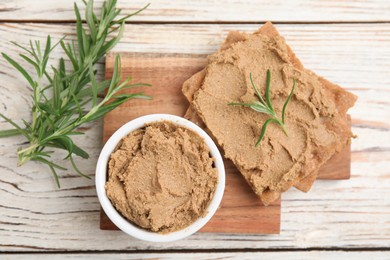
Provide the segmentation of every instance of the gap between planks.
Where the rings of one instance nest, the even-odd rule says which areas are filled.
[[[134,17],[134,21],[191,21],[195,20],[202,21],[252,21],[265,20],[295,22],[304,21],[312,21],[316,22],[327,21],[389,21],[388,12],[390,5],[388,0],[379,0],[359,1],[353,0],[309,1],[305,0],[281,1],[251,0],[234,0],[218,1],[200,0],[196,1],[138,0],[130,1],[120,0],[117,6],[125,13],[131,13],[143,7],[148,3],[152,3],[150,7],[139,15]],[[56,1],[44,0],[39,1],[40,5],[32,5],[30,0],[6,0],[0,6],[0,11],[2,19],[7,20],[18,20],[18,18],[26,20],[74,20],[74,14],[69,0],[58,0]],[[85,7],[81,0],[74,0],[79,6],[81,13],[84,13]],[[103,0],[95,0],[95,7],[101,6]]]
[[[163,21],[151,20],[147,21],[137,20],[132,20],[130,21],[126,21],[125,24],[154,24],[161,25],[178,24],[176,25],[184,24],[182,25],[188,24],[193,25],[191,24],[219,25],[217,24],[226,25],[232,25],[236,24],[240,25],[251,24],[263,24],[268,21],[270,21],[276,25],[292,25],[296,24],[299,25],[308,24],[306,25],[315,24],[321,25],[334,24],[389,24],[390,20],[366,21],[328,21],[286,21],[270,20],[248,21],[208,21],[204,20],[190,21]],[[57,20],[17,19],[0,19],[0,23],[20,23],[43,24],[75,24],[75,20]],[[82,23],[87,23],[84,19]]]
[[[137,254],[168,254],[191,253],[245,253],[268,252],[307,252],[314,251],[331,252],[329,251],[338,252],[390,252],[390,247],[370,248],[349,248],[333,247],[329,248],[315,247],[308,247],[310,248],[292,249],[283,248],[275,249],[254,249],[250,248],[244,249],[197,249],[191,250],[187,249],[179,250],[126,250],[106,250],[100,251],[90,250],[82,251],[78,250],[74,251],[57,251],[55,250],[46,252],[40,251],[25,251],[21,252],[13,251],[1,251],[1,254],[24,255],[54,254],[108,254],[106,253],[115,254],[122,254],[126,253]]]

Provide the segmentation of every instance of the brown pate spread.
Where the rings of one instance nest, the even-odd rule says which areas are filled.
[[[202,138],[191,130],[166,121],[150,123],[144,128],[132,132],[120,141],[117,148],[111,155],[108,165],[108,180],[106,184],[107,195],[116,209],[126,218],[135,224],[145,229],[155,232],[166,233],[175,231],[185,228],[207,213],[206,210],[212,198],[216,188],[218,177],[214,162],[209,149]]]
[[[186,82],[183,87],[183,91],[191,103],[192,107],[200,117],[224,151],[226,157],[232,160],[256,193],[266,205],[279,197],[281,193],[308,176],[315,178],[319,168],[335,153],[339,151],[349,143],[352,135],[346,116],[347,109],[354,104],[356,97],[350,93],[303,68],[282,37],[278,35],[270,23],[253,35],[232,32],[221,50],[209,56],[208,63],[205,69]],[[298,83],[286,111],[286,126],[288,130],[288,137],[277,124],[270,124],[264,139],[258,148],[254,146],[263,124],[269,116],[244,107],[227,106],[228,102],[238,102],[249,103],[256,99],[249,77],[251,73],[255,83],[264,97],[267,68],[271,70],[271,99],[276,112],[279,117],[284,103],[292,87],[294,77]]]

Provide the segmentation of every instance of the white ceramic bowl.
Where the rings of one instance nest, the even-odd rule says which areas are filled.
[[[220,152],[208,134],[195,124],[183,118],[177,116],[166,114],[151,114],[153,115],[142,116],[127,123],[117,130],[109,139],[104,146],[98,159],[96,170],[96,186],[98,198],[103,209],[108,217],[116,226],[129,235],[142,240],[154,242],[167,242],[179,240],[189,236],[201,229],[211,218],[218,208],[223,196],[225,185],[225,171],[223,161]],[[121,139],[131,132],[143,127],[148,123],[157,121],[169,121],[177,125],[185,127],[192,130],[201,136],[210,150],[211,154],[215,159],[215,164],[218,174],[218,181],[214,195],[206,211],[206,215],[200,218],[184,229],[166,234],[162,234],[145,230],[133,224],[124,218],[114,207],[106,195],[105,186],[107,174],[107,165],[111,154],[114,150]]]

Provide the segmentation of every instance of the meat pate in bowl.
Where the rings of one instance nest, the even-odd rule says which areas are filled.
[[[96,170],[96,186],[98,197],[103,209],[112,222],[125,233],[142,240],[156,242],[167,242],[182,239],[194,233],[200,229],[209,221],[216,211],[222,199],[225,185],[225,172],[222,157],[217,147],[210,137],[197,125],[181,117],[165,114],[154,114],[137,118],[120,127],[109,139],[104,146],[99,157]]]

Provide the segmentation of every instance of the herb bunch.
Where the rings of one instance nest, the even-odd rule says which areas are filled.
[[[77,40],[67,44],[63,38],[53,46],[49,34],[43,47],[40,41],[31,42],[28,48],[12,42],[26,52],[19,56],[35,68],[35,75],[30,75],[24,67],[4,53],[1,54],[13,67],[21,73],[33,90],[32,101],[32,121],[22,120],[23,125],[19,125],[0,112],[0,116],[13,126],[13,129],[0,131],[0,137],[22,135],[27,139],[28,145],[18,149],[18,166],[22,165],[29,161],[36,161],[48,165],[52,172],[58,187],[60,186],[57,170],[66,170],[66,168],[49,160],[56,149],[66,150],[67,154],[64,160],[69,159],[75,171],[82,176],[90,178],[78,169],[73,158],[75,155],[85,159],[89,158],[88,153],[74,143],[72,139],[72,135],[80,135],[85,134],[77,130],[80,125],[96,120],[126,101],[135,98],[151,99],[142,93],[130,94],[118,94],[120,90],[142,86],[148,86],[148,84],[130,84],[131,78],[121,81],[121,64],[120,57],[116,56],[112,79],[100,81],[96,79],[95,64],[110,50],[117,44],[123,34],[126,19],[144,10],[147,6],[135,12],[115,21],[122,10],[116,8],[116,0],[108,0],[103,3],[99,19],[94,12],[93,0],[89,0],[86,4],[85,18],[87,26],[84,27],[78,6],[74,4],[76,19]],[[70,68],[66,67],[65,58],[60,58],[58,67],[47,65],[51,53],[57,45],[61,46],[71,64]],[[105,90],[107,95],[102,99],[98,98]]]
[[[266,85],[265,96],[265,101],[253,81],[252,75],[250,72],[250,80],[254,90],[258,98],[258,100],[247,103],[232,102],[227,105],[248,107],[258,112],[266,114],[271,117],[265,121],[262,127],[260,135],[255,145],[258,146],[262,140],[266,132],[268,125],[272,122],[276,123],[276,124],[280,125],[284,133],[288,136],[287,130],[285,126],[285,111],[288,104],[291,99],[296,83],[295,77],[293,80],[293,86],[290,93],[283,106],[282,113],[282,118],[277,117],[271,102],[270,97],[270,91],[271,73],[269,69],[267,71]]]

